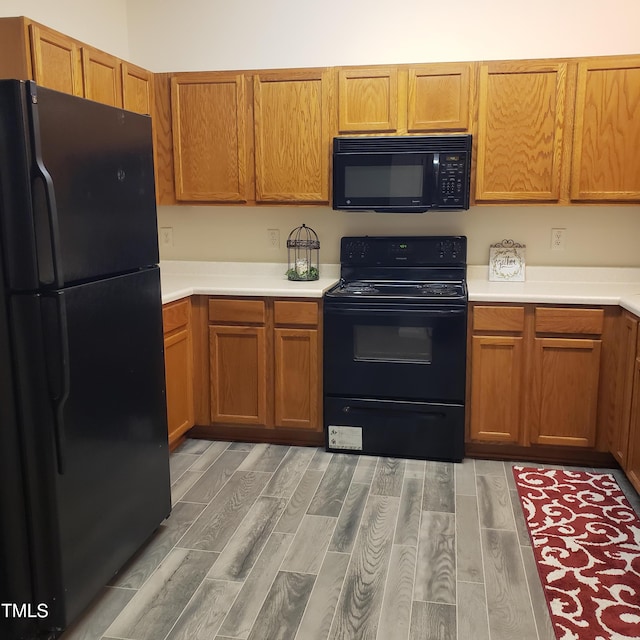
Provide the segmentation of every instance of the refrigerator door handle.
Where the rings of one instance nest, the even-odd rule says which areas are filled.
[[[40,125],[37,105],[38,101],[37,86],[34,82],[27,82],[31,107],[29,111],[29,124],[31,131],[31,142],[33,158],[32,195],[33,214],[38,254],[38,266],[39,278],[41,285],[59,288],[63,286],[61,262],[59,252],[59,234],[57,210],[53,180],[43,161],[40,140]]]
[[[54,411],[54,435],[58,473],[62,476],[65,472],[65,461],[64,456],[65,444],[64,407],[70,392],[70,372],[68,331],[65,295],[63,291],[58,291],[51,295],[47,295],[42,298],[43,321],[45,336],[48,384]]]

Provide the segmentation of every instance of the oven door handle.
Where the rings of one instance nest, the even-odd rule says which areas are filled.
[[[425,317],[445,317],[462,316],[467,313],[466,307],[456,308],[418,308],[401,305],[387,306],[373,306],[369,305],[357,306],[325,306],[325,313],[333,315],[360,315],[370,313],[383,313],[387,314],[408,313],[414,315],[421,315]]]

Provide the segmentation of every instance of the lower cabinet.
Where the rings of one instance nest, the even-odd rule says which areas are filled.
[[[595,446],[601,341],[593,339],[534,338],[534,342],[530,383],[530,442],[536,444],[559,445],[590,447]]]
[[[178,444],[181,438],[194,424],[194,408],[193,395],[194,383],[191,314],[191,307],[190,298],[163,305],[163,320],[166,386],[166,395],[169,445],[171,449]]]
[[[624,468],[627,464],[632,403],[634,388],[634,371],[636,367],[636,344],[638,333],[638,318],[626,312],[622,315],[620,330],[621,334],[618,339],[620,347],[620,361],[618,369],[618,393],[616,401],[618,418],[612,431],[610,445],[610,450],[617,462]]]
[[[468,369],[469,412],[467,441],[473,451],[482,452],[482,445],[513,445],[512,452],[536,454],[568,459],[576,452],[594,451],[605,452],[608,447],[605,411],[599,412],[599,398],[608,394],[610,385],[601,384],[601,371],[606,364],[602,356],[602,344],[606,330],[604,308],[556,307],[537,305],[489,305],[476,303],[471,306],[469,340],[470,365]]]
[[[473,307],[471,318],[472,335],[471,340],[470,381],[471,386],[469,414],[470,418],[470,440],[477,441],[511,443],[519,443],[521,439],[521,427],[522,405],[521,389],[524,369],[524,306],[480,306]]]
[[[626,311],[623,316],[621,343],[621,361],[619,371],[619,418],[616,431],[614,429],[611,445],[611,451],[624,470],[637,491],[640,492],[640,336],[639,327],[640,319]]]
[[[318,300],[284,300],[269,298],[229,298],[213,297],[208,299],[207,314],[209,387],[208,392],[209,407],[208,426],[198,427],[199,433],[230,438],[261,439],[265,441],[297,441],[296,434],[300,434],[300,442],[319,443],[322,432],[321,338],[320,333],[321,308]]]
[[[636,352],[633,371],[632,402],[629,425],[629,440],[628,455],[626,463],[623,467],[628,477],[636,489],[640,494],[640,342]]]
[[[266,373],[268,356],[265,336],[266,303],[262,300],[211,299],[209,304],[209,342],[211,407],[211,422],[238,425],[266,426],[268,422],[267,407],[268,382]]]
[[[320,338],[318,328],[319,310],[317,302],[303,302],[276,300],[274,304],[274,365],[275,383],[274,406],[274,427],[322,431],[321,416],[322,395]]]

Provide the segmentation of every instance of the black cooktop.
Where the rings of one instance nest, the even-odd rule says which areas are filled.
[[[330,293],[332,296],[343,297],[362,297],[407,298],[418,298],[422,299],[435,298],[439,299],[464,298],[466,294],[464,282],[420,281],[412,281],[408,280],[396,281],[365,280],[341,281]]]
[[[350,301],[361,299],[392,304],[396,301],[411,301],[458,305],[467,298],[466,277],[466,237],[462,236],[362,236],[358,237],[342,237],[341,242],[341,279],[339,284],[326,293],[326,297],[338,304],[340,300]]]

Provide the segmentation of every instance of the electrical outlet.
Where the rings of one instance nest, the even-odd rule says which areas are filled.
[[[279,229],[267,229],[268,239],[268,246],[272,248],[280,248],[280,233]]]
[[[160,246],[165,247],[173,247],[173,231],[172,227],[161,227],[159,237],[160,242]]]
[[[551,231],[551,250],[565,250],[566,246],[566,228],[553,228]]]

